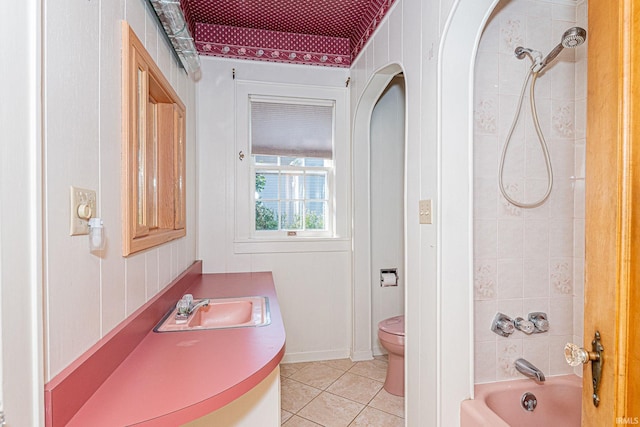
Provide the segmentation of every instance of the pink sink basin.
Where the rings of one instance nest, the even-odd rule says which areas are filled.
[[[263,326],[270,323],[268,298],[260,296],[209,299],[209,305],[201,307],[185,321],[176,320],[176,314],[177,308],[172,309],[154,330],[156,332],[188,331],[197,330],[231,328]],[[202,300],[196,299],[194,305]]]

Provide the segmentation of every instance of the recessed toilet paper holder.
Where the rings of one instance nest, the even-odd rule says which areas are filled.
[[[398,281],[399,277],[397,268],[393,268],[389,269],[380,269],[380,286],[383,287],[394,286],[398,286]]]

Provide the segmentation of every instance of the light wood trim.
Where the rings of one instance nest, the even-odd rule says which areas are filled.
[[[174,163],[175,168],[174,172],[175,180],[175,186],[174,190],[175,194],[174,199],[176,203],[175,208],[175,222],[174,227],[177,229],[184,229],[186,226],[186,194],[185,190],[186,186],[186,146],[185,123],[185,117],[184,110],[180,110],[177,106],[174,106],[174,129],[175,151],[174,155],[176,159]]]
[[[590,363],[583,366],[583,392],[582,419],[585,426],[613,425],[614,414],[615,364],[615,352],[616,343],[615,316],[617,309],[616,292],[618,179],[617,174],[619,122],[619,108],[617,95],[619,91],[618,68],[618,33],[617,8],[604,7],[596,2],[589,2],[588,89],[585,198],[586,206],[585,233],[586,237],[585,258],[585,301],[584,346],[589,349],[595,330],[600,330],[605,351],[604,379],[600,387],[601,401],[597,409],[592,403],[592,392]],[[603,298],[603,293],[608,294],[609,298]]]
[[[174,184],[175,180],[174,171],[174,130],[175,126],[174,117],[174,104],[158,104],[158,113],[161,117],[160,124],[158,131],[159,144],[158,159],[158,177],[159,181],[158,186],[160,190],[158,194],[158,226],[161,228],[174,228],[175,221],[174,198]]]
[[[618,416],[640,419],[640,292],[639,288],[640,272],[640,152],[638,145],[640,141],[640,58],[640,8],[635,0],[626,0],[621,14],[624,25],[622,33],[623,43],[621,56],[623,72],[621,97],[623,106],[622,118],[623,142],[620,159],[622,166],[622,195],[620,256],[621,266],[619,274],[621,286],[620,299],[624,307],[624,317],[619,318],[620,350],[624,355],[619,361],[620,382],[618,386],[619,406],[616,412]]]
[[[144,151],[145,189],[143,196],[143,211],[144,219],[142,224],[137,224],[142,226],[147,229],[146,236],[150,230],[158,227],[156,201],[154,195],[155,191],[154,184],[154,180],[158,175],[156,158],[157,134],[157,103],[150,96],[146,103],[147,107],[146,116],[146,137]],[[136,237],[141,236],[136,233]]]
[[[585,301],[584,346],[589,349],[595,330],[600,331],[605,352],[600,404],[596,409],[592,403],[591,364],[583,365],[582,419],[585,426],[614,425],[615,401],[614,393],[615,381],[615,362],[616,344],[615,315],[618,303],[616,299],[618,214],[618,177],[617,170],[618,160],[619,108],[617,95],[619,91],[618,68],[618,5],[614,2],[589,2],[589,32],[587,114],[587,145],[585,199],[586,216],[585,221],[586,246],[585,251]]]
[[[176,230],[170,229],[157,229],[151,231],[148,235],[141,238],[133,239],[130,244],[130,254],[142,251],[171,241],[185,236],[185,230],[183,229]]]
[[[123,239],[123,257],[159,245],[186,235],[184,224],[176,220],[176,201],[183,204],[184,194],[184,185],[182,189],[181,199],[176,199],[176,171],[179,167],[175,165],[175,109],[184,117],[186,109],[179,97],[127,23],[123,21],[122,29],[123,39],[123,102],[122,106],[123,122],[122,185]],[[158,195],[157,202],[149,197],[150,191],[146,182],[143,203],[144,222],[140,224],[137,217],[138,207],[138,195],[137,150],[139,142],[137,133],[138,123],[151,127],[150,118],[145,112],[145,119],[139,122],[135,100],[137,96],[136,80],[138,67],[145,70],[144,90],[147,98],[152,99],[159,115],[157,131],[158,143],[158,159],[157,168]],[[153,157],[149,147],[144,147],[144,162]],[[150,129],[143,130],[145,139],[149,139]],[[156,209],[150,203],[155,203]]]
[[[587,120],[585,305],[584,344],[588,349],[595,330],[600,331],[604,348],[603,380],[600,389],[600,405],[596,408],[592,403],[591,369],[589,364],[584,367],[582,422],[584,426],[617,425],[620,418],[635,421],[640,417],[640,395],[638,391],[640,376],[639,346],[640,316],[638,309],[638,260],[640,240],[640,195],[637,175],[639,156],[633,142],[640,142],[638,106],[640,101],[640,83],[638,78],[639,26],[638,8],[634,6],[634,0],[622,0],[618,2],[589,1],[588,103]]]
[[[123,21],[123,50],[130,51],[130,45],[134,47],[141,58],[148,66],[150,75],[156,83],[150,84],[150,90],[157,102],[176,103],[179,108],[186,111],[186,108],[176,92],[161,71],[142,43],[130,27],[126,21]],[[162,94],[165,94],[165,98],[162,98]]]
[[[138,183],[138,176],[132,165],[137,163],[136,155],[140,143],[139,134],[135,131],[139,122],[139,112],[135,104],[131,105],[131,100],[137,99],[137,90],[138,70],[142,70],[144,74],[143,81],[143,91],[148,91],[148,68],[145,62],[141,61],[136,49],[131,48],[133,42],[140,43],[136,36],[130,30],[124,22],[123,29],[123,84],[123,102],[122,106],[123,124],[122,176],[123,188],[121,201],[123,209],[123,238],[124,252],[128,253],[130,236],[139,237],[148,234],[149,229],[138,223],[137,218],[138,195],[137,191]],[[130,189],[125,192],[125,188]]]

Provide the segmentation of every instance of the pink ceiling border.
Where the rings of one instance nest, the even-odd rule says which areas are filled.
[[[395,0],[372,0],[349,39],[344,38],[299,34],[201,23],[193,21],[185,4],[189,0],[181,0],[191,33],[195,35],[196,47],[200,55],[275,62],[304,64],[347,68],[362,50],[395,2]]]
[[[274,62],[295,63],[337,67],[349,67],[351,63],[351,57],[349,53],[350,45],[349,39],[314,35],[308,35],[226,26],[196,23],[196,48],[201,55]]]

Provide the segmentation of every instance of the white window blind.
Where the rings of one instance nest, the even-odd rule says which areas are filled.
[[[251,155],[271,155],[295,157],[333,159],[333,138],[334,128],[333,124],[334,108],[333,103],[291,103],[252,98],[250,103],[251,107]]]

